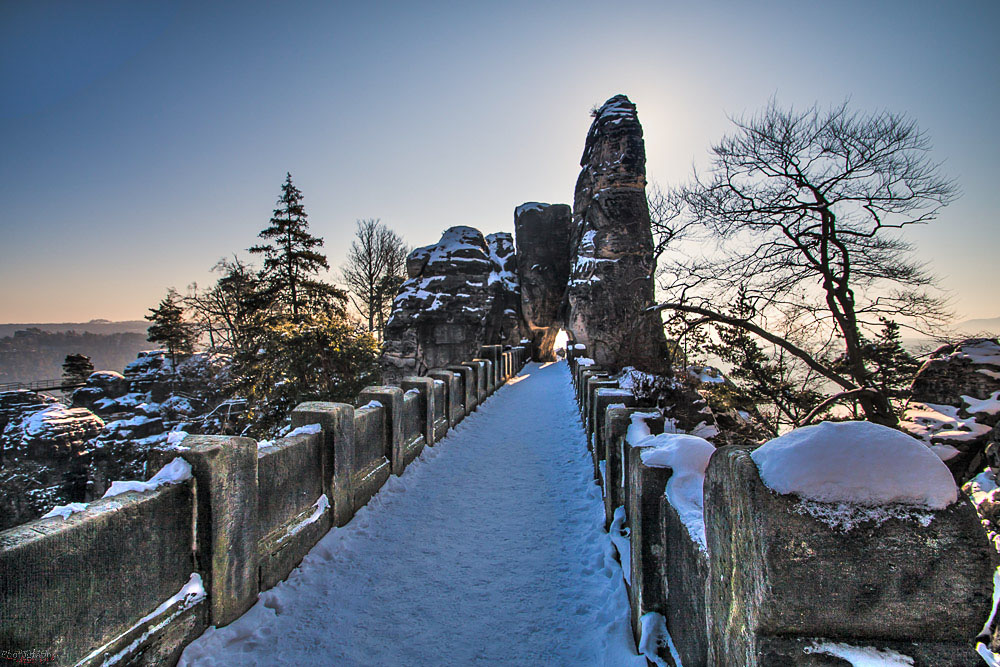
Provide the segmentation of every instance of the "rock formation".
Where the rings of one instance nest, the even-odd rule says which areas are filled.
[[[497,314],[496,318],[487,322],[486,340],[494,342],[488,344],[515,345],[519,343],[523,329],[520,294],[519,259],[515,251],[514,240],[510,233],[498,232],[486,236],[490,259],[493,266],[488,281],[495,301],[493,312]]]
[[[900,426],[904,430],[922,439],[940,455],[960,485],[985,468],[987,448],[998,436],[996,428],[1000,419],[1000,343],[993,339],[973,338],[954,345],[946,345],[935,351],[918,372],[913,381],[911,392]]]
[[[645,153],[642,129],[637,117],[635,105],[621,94],[608,100],[596,113],[587,137],[575,192],[571,246],[575,249],[567,293],[568,303],[567,323],[577,342],[584,344],[599,365],[612,369],[633,365],[644,370],[665,371],[666,344],[659,318],[643,311],[654,303],[654,271],[653,244],[648,207],[645,195]]]
[[[383,382],[393,382],[406,375],[418,375],[430,368],[456,363],[477,356],[481,345],[517,340],[520,334],[515,261],[509,234],[492,235],[492,248],[480,231],[466,225],[447,229],[437,244],[415,249],[407,259],[407,278],[393,303],[393,311],[385,329],[385,351],[383,355]]]
[[[114,480],[144,479],[148,449],[165,442],[172,427],[193,433],[226,433],[225,413],[210,413],[223,397],[219,386],[226,371],[226,358],[202,353],[183,356],[174,370],[164,350],[141,352],[137,359],[126,367],[124,375],[109,371],[97,371],[73,395],[73,407],[68,409],[49,397],[27,391],[0,393],[0,530],[36,518],[54,506],[99,498]]]
[[[6,392],[0,396],[0,402],[4,407],[6,423],[0,437],[1,464],[0,469],[0,530],[34,519],[55,505],[64,503],[67,498],[82,500],[86,492],[95,453],[89,443],[105,426],[101,419],[85,408],[69,408],[41,396],[28,397],[31,392]]]
[[[564,204],[553,205],[531,202],[517,207],[515,211],[515,233],[517,241],[522,313],[530,335],[532,358],[537,361],[552,361],[556,359],[553,349],[556,336],[563,327],[563,303],[570,274],[570,232],[572,216],[570,207]]]

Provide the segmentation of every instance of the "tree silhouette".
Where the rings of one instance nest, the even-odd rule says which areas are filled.
[[[191,353],[194,348],[194,333],[190,324],[183,319],[184,309],[181,303],[181,297],[174,289],[170,287],[165,298],[161,300],[158,307],[150,309],[150,314],[144,317],[153,323],[147,330],[149,341],[164,345],[167,349],[174,370],[176,370],[176,357],[178,353]]]
[[[316,279],[320,269],[329,269],[327,257],[317,249],[323,247],[323,239],[311,235],[308,230],[307,216],[302,201],[303,195],[293,184],[291,176],[288,172],[268,226],[258,234],[266,243],[250,247],[249,252],[262,255],[264,259],[263,270],[278,300],[296,321],[309,309],[324,311],[336,310],[339,306],[333,305],[344,300],[343,292]]]

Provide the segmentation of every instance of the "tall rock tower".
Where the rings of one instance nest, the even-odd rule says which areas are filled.
[[[564,299],[570,272],[570,252],[571,208],[564,204],[549,204],[530,202],[517,207],[515,211],[515,228],[520,276],[521,304],[525,324],[530,334],[532,358],[537,361],[555,361],[554,344],[558,333],[563,326]]]
[[[654,301],[654,275],[655,265],[649,212],[645,194],[645,153],[642,128],[637,117],[635,105],[624,95],[615,95],[598,110],[588,133],[575,192],[570,242],[572,264],[567,293],[567,324],[578,342],[586,344],[596,363],[615,370],[629,364],[652,371],[666,371],[666,344],[659,317],[644,312]]]

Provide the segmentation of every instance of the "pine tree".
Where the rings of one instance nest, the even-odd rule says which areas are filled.
[[[172,287],[157,308],[150,309],[151,314],[144,317],[153,323],[147,330],[149,341],[162,344],[166,347],[174,369],[176,369],[176,354],[181,353],[191,353],[194,348],[194,333],[190,324],[183,319],[184,310],[179,295]]]
[[[817,390],[819,385],[815,376],[798,374],[779,348],[774,356],[768,354],[751,333],[738,326],[715,325],[718,342],[707,344],[707,351],[731,366],[727,376],[733,384],[721,383],[709,387],[715,396],[730,408],[741,409],[754,408],[772,435],[777,436],[790,426],[795,427],[823,398]],[[756,310],[741,292],[730,310],[734,318],[752,318]]]
[[[883,327],[874,340],[863,337],[861,341],[862,354],[873,385],[888,398],[893,409],[897,415],[901,413],[907,389],[920,366],[920,362],[903,347],[899,325],[894,321],[883,317],[879,318]],[[835,360],[834,365],[839,370],[848,363],[842,355]]]
[[[866,359],[870,364],[873,382],[891,399],[901,399],[920,366],[920,362],[903,347],[899,326],[895,321],[880,317],[883,327],[875,341],[866,348]]]
[[[337,312],[342,309],[343,292],[316,279],[320,269],[329,269],[327,257],[317,249],[323,247],[323,239],[311,235],[308,230],[307,216],[302,201],[303,195],[293,184],[289,172],[268,226],[257,235],[268,243],[250,247],[249,252],[264,255],[263,271],[278,299],[295,321],[308,311]]]
[[[83,384],[94,371],[94,367],[91,360],[88,356],[77,353],[66,355],[65,359],[62,366],[63,372],[62,379],[64,385],[72,385]]]

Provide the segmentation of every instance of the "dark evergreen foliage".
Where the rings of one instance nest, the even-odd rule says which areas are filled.
[[[90,357],[76,353],[66,355],[62,366],[63,372],[62,377],[65,384],[70,385],[83,383],[93,373],[95,369]]]
[[[157,308],[150,309],[150,314],[144,317],[153,323],[148,329],[148,341],[161,344],[166,348],[171,359],[172,365],[176,368],[176,354],[190,353],[194,351],[195,335],[192,327],[184,318],[184,309],[179,295],[172,287]]]
[[[262,255],[264,259],[263,274],[273,295],[284,311],[290,313],[293,319],[297,319],[307,311],[320,311],[330,313],[342,311],[345,298],[344,292],[315,278],[321,269],[329,269],[327,257],[317,249],[323,247],[323,239],[311,235],[308,230],[307,214],[302,203],[303,195],[294,185],[289,172],[268,226],[257,235],[267,242],[250,248],[249,253]]]

